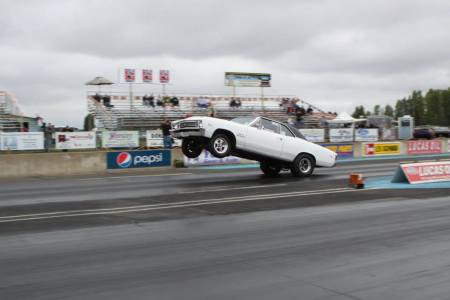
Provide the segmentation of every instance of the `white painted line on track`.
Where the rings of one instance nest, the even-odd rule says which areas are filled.
[[[78,179],[81,181],[99,180],[112,179],[134,178],[145,177],[153,177],[172,176],[178,176],[187,175],[191,175],[194,173],[172,173],[168,174],[157,174],[137,175],[133,175],[113,176],[98,177],[88,178],[84,178]]]
[[[209,192],[224,191],[235,190],[250,189],[263,188],[267,188],[281,186],[285,186],[288,184],[284,183],[280,183],[282,184],[261,185],[254,186],[234,187],[234,188],[230,186],[228,187],[226,186],[218,188],[206,189],[192,191],[184,192],[177,192],[180,194],[189,194],[194,193]]]
[[[374,189],[362,189],[340,188],[334,188],[336,189],[318,190],[313,190],[305,192],[294,192],[246,196],[223,198],[216,199],[194,200],[181,202],[153,204],[145,205],[120,207],[114,208],[94,209],[53,212],[44,213],[7,216],[0,217],[0,223],[50,219],[82,216],[116,214],[157,210],[186,207],[191,207],[214,204],[256,201],[278,198],[284,198],[326,194],[365,191]]]

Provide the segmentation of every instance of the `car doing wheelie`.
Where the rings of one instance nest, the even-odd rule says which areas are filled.
[[[336,153],[319,145],[306,141],[298,130],[289,125],[264,117],[249,116],[236,118],[229,121],[221,119],[208,117],[193,117],[173,122],[171,132],[174,137],[182,139],[182,153],[189,158],[197,158],[205,148],[215,157],[222,158],[231,155],[253,160],[259,161],[262,172],[267,175],[272,176],[277,175],[283,169],[290,169],[292,174],[297,177],[311,176],[315,167],[334,167],[336,160]]]

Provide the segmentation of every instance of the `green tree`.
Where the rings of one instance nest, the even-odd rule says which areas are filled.
[[[391,117],[394,117],[394,111],[393,107],[388,104],[388,105],[385,106],[384,111],[384,115]]]
[[[355,111],[353,112],[352,117],[355,118],[365,117],[366,115],[366,113],[364,108],[361,104],[361,106],[357,106],[355,107]]]
[[[376,115],[380,115],[381,113],[381,106],[377,104],[377,105],[374,106],[373,114]]]

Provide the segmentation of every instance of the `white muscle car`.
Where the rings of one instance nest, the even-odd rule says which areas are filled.
[[[205,147],[213,156],[220,158],[232,155],[247,159],[259,161],[261,169],[266,175],[276,175],[283,169],[290,169],[294,176],[301,177],[311,175],[315,167],[334,167],[336,160],[336,153],[319,145],[306,141],[298,130],[292,126],[264,117],[251,116],[234,118],[230,121],[211,117],[192,117],[172,122],[171,136],[182,139],[182,148],[183,154],[190,158],[198,157]]]

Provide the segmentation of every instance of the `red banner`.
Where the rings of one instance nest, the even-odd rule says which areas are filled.
[[[160,83],[169,83],[170,79],[169,70],[160,70]]]
[[[424,183],[429,182],[446,181],[450,181],[450,161],[443,161],[439,162],[428,162],[420,163],[404,164],[400,166],[403,171],[410,184]]]
[[[142,72],[142,81],[146,83],[151,83],[153,81],[153,77],[152,70],[147,69],[143,69]]]
[[[124,78],[126,82],[135,82],[136,78],[136,76],[135,69],[125,69],[124,72]]]
[[[416,141],[408,141],[408,154],[429,154],[442,153],[442,144],[440,140],[418,140]]]

